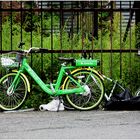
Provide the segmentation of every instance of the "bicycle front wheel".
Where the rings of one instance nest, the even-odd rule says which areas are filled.
[[[82,69],[75,70],[75,71],[71,73],[75,79],[77,79],[80,84],[84,87],[85,91],[84,93],[80,93],[70,94],[66,95],[66,98],[70,105],[71,105],[75,108],[81,110],[90,110],[98,106],[102,100],[104,93],[104,85],[102,81],[102,80],[98,74],[90,69],[86,68],[80,68]],[[63,88],[66,89],[78,88],[77,87],[77,86],[71,79],[67,78],[66,79],[64,82]]]
[[[12,84],[16,75],[16,73],[10,73],[6,75],[0,79],[0,108],[3,110],[14,110],[20,107],[24,101],[26,97],[28,90],[27,84],[26,81],[22,75],[21,75],[18,77],[16,82],[14,83],[16,84]]]

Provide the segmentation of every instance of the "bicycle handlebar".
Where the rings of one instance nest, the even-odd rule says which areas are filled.
[[[26,53],[29,54],[27,53],[37,52],[44,53],[48,52],[48,49],[44,48],[30,47],[32,48],[30,48],[27,50],[22,50],[22,53]],[[19,46],[17,47],[22,49],[22,46],[26,44],[22,42],[19,43],[21,44],[17,45]]]
[[[44,53],[48,52],[48,49],[42,48],[32,47],[30,48],[28,49],[30,50],[25,50],[22,52],[28,53],[37,52]]]

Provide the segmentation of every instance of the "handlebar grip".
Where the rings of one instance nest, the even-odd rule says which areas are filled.
[[[43,53],[47,53],[48,51],[48,49],[44,48],[40,48],[40,52]]]
[[[29,49],[31,50],[28,52],[33,53],[35,52],[36,53],[44,53],[48,52],[48,49],[42,48],[33,47]]]

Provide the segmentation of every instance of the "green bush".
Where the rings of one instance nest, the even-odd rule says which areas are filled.
[[[22,34],[22,41],[26,44],[24,48],[29,49],[31,45],[34,47],[41,47],[49,49],[57,50],[61,49],[70,50],[93,49],[121,49],[119,48],[126,49],[130,48],[135,48],[135,27],[131,32],[131,43],[129,35],[125,43],[120,40],[120,31],[118,28],[119,21],[117,15],[114,16],[113,29],[112,34],[109,29],[111,26],[108,22],[107,24],[108,27],[105,32],[105,33],[99,30],[99,35],[98,40],[95,39],[89,40],[89,34],[91,33],[86,32],[84,36],[84,41],[82,32],[77,33],[79,34],[74,33],[71,39],[66,31],[65,33],[65,26],[61,34],[54,32],[52,36],[47,30],[42,32],[41,29],[42,27],[46,29],[51,28],[51,20],[52,20],[50,15],[44,15],[43,21],[41,23],[41,17],[34,17],[33,22],[34,20],[34,27],[31,32],[27,32],[27,28],[30,27],[30,18],[29,14],[23,25],[23,27],[21,30],[21,25],[18,23],[13,23],[11,27],[11,23],[8,19],[2,26],[2,50],[18,50],[17,45],[21,39],[21,32]],[[139,86],[138,83],[140,83],[140,65],[138,59],[136,60],[135,54],[123,53],[102,53],[104,54],[99,53],[95,54],[93,50],[93,58],[98,59],[102,58],[102,62],[100,70],[106,75],[113,78],[113,79],[117,79],[123,82],[125,86],[130,87],[133,91]],[[48,83],[52,77],[55,81],[57,77],[57,72],[60,68],[60,64],[57,59],[59,56],[68,57],[80,58],[82,54],[58,54],[32,54],[29,58],[29,62],[38,75],[42,77],[44,82]],[[43,103],[47,103],[50,98],[47,94],[43,93],[36,84],[32,81],[32,91],[25,103],[23,107],[33,107],[38,108],[39,105]],[[59,26],[59,16],[55,15],[53,20],[54,26]],[[32,59],[32,64],[31,62]]]

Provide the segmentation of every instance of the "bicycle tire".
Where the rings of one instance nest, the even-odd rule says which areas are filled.
[[[26,98],[28,92],[28,88],[27,83],[25,79],[22,75],[19,75],[18,80],[19,80],[16,84],[16,88],[12,88],[11,92],[10,90],[9,92],[8,89],[11,85],[16,75],[16,73],[10,73],[4,76],[0,79],[0,107],[1,109],[6,111],[18,109],[23,103]]]
[[[140,96],[140,88],[138,88],[138,89],[135,93],[136,96]]]
[[[78,93],[72,94],[70,94],[66,95],[66,100],[67,98],[68,103],[76,109],[81,110],[90,110],[95,108],[101,103],[104,93],[104,85],[102,80],[99,75],[95,72],[90,70],[87,68],[82,68],[70,73],[74,76],[72,77],[81,77],[82,83],[84,87],[86,85],[89,89],[90,87],[90,93],[87,94],[86,92],[82,94],[76,94]],[[67,89],[76,88],[76,85],[67,77],[64,82],[63,89]],[[88,78],[88,82],[87,80]],[[96,84],[95,82],[96,80]]]

